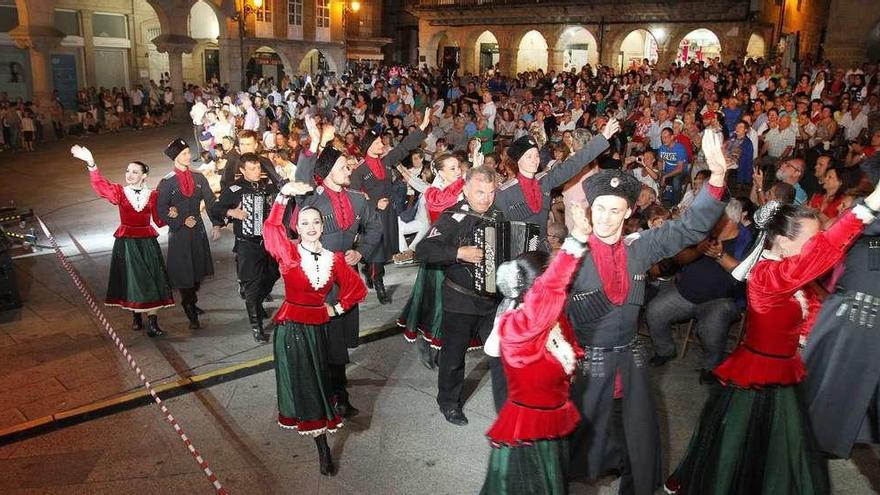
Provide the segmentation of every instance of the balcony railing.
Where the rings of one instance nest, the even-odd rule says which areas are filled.
[[[646,0],[416,0],[414,3],[420,8],[443,8],[486,7],[512,5],[522,6],[533,5],[586,5],[641,4],[647,3]],[[694,2],[699,0],[684,0],[684,2]]]

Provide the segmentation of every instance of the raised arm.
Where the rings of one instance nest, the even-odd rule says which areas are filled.
[[[393,168],[408,156],[411,152],[419,147],[426,138],[425,130],[417,129],[408,135],[395,147],[381,159],[382,164],[387,168]]]
[[[424,192],[427,209],[431,212],[442,213],[442,211],[452,206],[458,202],[458,198],[464,186],[464,178],[462,177],[444,188],[430,187]]]
[[[562,185],[575,176],[597,157],[609,147],[609,142],[603,135],[597,135],[585,146],[579,150],[560,164],[553,167],[550,170],[541,182],[542,189],[554,189]]]
[[[799,255],[785,258],[780,262],[761,263],[753,269],[748,282],[749,292],[758,291],[766,296],[787,297],[811,281],[821,276],[833,267],[835,263],[842,259],[850,245],[857,239],[864,229],[866,223],[873,221],[874,215],[863,205],[858,205],[838,219],[828,230],[818,233],[804,245]],[[749,298],[757,301],[766,300],[765,298]]]
[[[268,217],[264,222],[263,235],[265,250],[282,266],[288,266],[298,260],[299,256],[292,242],[287,236],[287,230],[283,223],[284,212],[288,201],[287,197],[279,194]]]
[[[113,183],[106,179],[95,166],[89,168],[91,187],[99,196],[104,198],[114,205],[118,205],[123,194],[122,187],[118,184]]]
[[[570,237],[565,242],[544,273],[536,279],[533,285],[526,294],[522,305],[516,309],[502,315],[500,325],[501,352],[508,364],[515,367],[525,366],[540,356],[539,349],[545,342],[544,336],[560,318],[566,301],[566,293],[573,274],[577,272],[581,259],[586,250],[585,245]]]

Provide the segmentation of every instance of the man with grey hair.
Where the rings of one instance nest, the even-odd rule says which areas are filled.
[[[466,425],[468,421],[462,410],[462,387],[464,380],[465,356],[470,340],[478,335],[484,342],[491,331],[498,302],[495,296],[475,291],[475,267],[482,261],[484,253],[482,248],[474,245],[474,232],[490,222],[504,220],[503,216],[494,206],[497,173],[488,167],[477,166],[468,170],[465,176],[464,199],[446,210],[432,226],[426,238],[419,243],[415,251],[415,258],[420,262],[443,266],[445,277],[442,289],[443,314],[442,318],[443,344],[439,359],[438,388],[437,400],[440,410],[448,422],[460,426]],[[490,362],[494,384],[504,376],[498,359],[494,357]],[[504,402],[502,397],[495,393],[505,388],[493,386],[496,405]]]
[[[685,249],[675,256],[675,261],[682,267],[674,282],[666,286],[647,306],[646,315],[649,331],[654,343],[655,354],[651,361],[653,366],[661,366],[676,356],[676,349],[670,329],[672,323],[694,319],[694,330],[699,337],[706,354],[703,360],[700,381],[706,383],[711,381],[710,371],[723,360],[729,328],[740,316],[745,303],[743,285],[732,277],[730,273],[747,254],[752,241],[752,233],[740,223],[744,206],[737,199],[731,199],[725,209],[725,214],[719,219],[710,235],[696,246]]]

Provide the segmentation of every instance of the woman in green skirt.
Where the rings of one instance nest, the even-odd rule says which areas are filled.
[[[831,492],[826,462],[818,450],[799,385],[806,374],[799,350],[820,306],[815,295],[803,287],[827,272],[841,259],[867,223],[872,222],[880,208],[880,189],[876,189],[864,202],[843,214],[828,230],[821,232],[818,214],[812,209],[770,201],[754,214],[755,224],[762,230],[752,252],[732,273],[739,281],[748,278],[747,293],[746,335],[738,348],[712,372],[719,382],[714,384],[684,458],[664,486],[669,494],[823,495]]]
[[[283,428],[292,429],[314,438],[318,449],[321,474],[331,476],[337,472],[326,438],[326,433],[332,433],[342,426],[342,418],[336,414],[331,395],[327,355],[329,319],[344,313],[365,299],[367,290],[361,278],[346,262],[343,253],[334,253],[322,247],[320,240],[323,230],[322,215],[317,209],[310,207],[295,212],[291,221],[299,236],[299,242],[290,241],[283,219],[288,197],[305,194],[312,188],[303,183],[290,182],[283,187],[264,226],[264,242],[267,252],[278,261],[285,288],[285,299],[273,319],[275,326],[273,342],[278,402],[278,423]],[[334,285],[339,287],[338,302],[333,306],[325,302]]]
[[[148,314],[148,335],[152,338],[166,334],[158,325],[157,313],[160,308],[174,306],[171,288],[168,281],[164,261],[157,239],[158,233],[151,223],[161,227],[165,225],[157,214],[156,207],[157,192],[144,184],[150,168],[146,164],[136,161],[129,163],[125,175],[125,186],[111,182],[102,176],[96,165],[91,151],[84,147],[76,145],[71,148],[71,155],[87,163],[92,187],[96,193],[118,207],[121,225],[116,229],[105,305],[116,306],[132,311],[133,317],[133,330],[143,329],[143,313]]]
[[[488,469],[481,495],[559,495],[567,493],[567,474],[569,459],[568,439],[580,420],[580,414],[570,398],[569,386],[577,361],[583,354],[571,327],[563,315],[568,287],[587,249],[586,242],[591,229],[583,208],[575,205],[575,227],[549,265],[547,254],[539,251],[527,252],[500,266],[497,273],[497,285],[506,298],[501,307],[514,307],[498,315],[495,327],[484,345],[487,354],[501,357],[509,395],[493,425],[487,433],[492,447]]]

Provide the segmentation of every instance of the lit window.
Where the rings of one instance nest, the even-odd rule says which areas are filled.
[[[302,25],[303,21],[303,0],[288,0],[288,24],[293,25]]]

